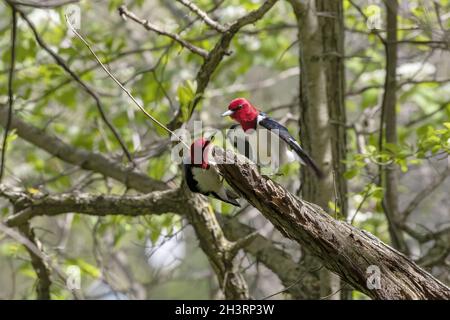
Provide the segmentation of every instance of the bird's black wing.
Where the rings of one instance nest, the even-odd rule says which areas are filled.
[[[194,178],[192,171],[192,165],[190,164],[183,164],[184,175],[185,177],[186,183],[189,188],[192,192],[200,192],[200,191],[197,186],[197,182]]]
[[[310,156],[306,153],[297,141],[292,136],[289,132],[286,127],[283,126],[274,120],[269,117],[265,116],[265,114],[261,114],[262,118],[258,123],[258,124],[267,129],[277,134],[283,141],[287,143],[290,147],[300,158],[304,163],[312,168],[315,173],[319,178],[323,177],[323,173],[321,171]]]
[[[192,165],[188,163],[189,164],[183,164],[183,169],[186,182],[187,186],[191,191],[196,193],[200,193],[206,196],[212,196],[219,200],[220,200],[235,206],[240,207],[240,203],[236,201],[240,197],[235,192],[229,189],[225,189],[226,193],[226,197],[222,197],[218,194],[214,192],[209,192],[203,193],[198,187],[198,182],[194,178],[192,170]]]

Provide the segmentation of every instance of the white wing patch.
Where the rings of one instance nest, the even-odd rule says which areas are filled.
[[[267,116],[263,114],[260,113],[257,117],[257,124],[259,124],[259,122],[267,118]]]

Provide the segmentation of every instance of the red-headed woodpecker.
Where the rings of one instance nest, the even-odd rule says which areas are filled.
[[[310,167],[320,179],[323,175],[321,171],[312,159],[302,148],[285,127],[258,110],[249,101],[244,98],[238,98],[231,101],[226,112],[221,116],[229,116],[240,124],[233,125],[227,136],[235,143],[240,139],[245,141],[239,145],[246,150],[237,149],[241,153],[260,164],[267,164],[267,160],[261,158],[267,155],[272,163],[275,161],[277,165],[292,161],[297,158],[301,163]],[[260,129],[267,130],[271,133],[267,135],[267,141],[262,143],[259,136],[257,140],[249,139],[250,135],[255,135]],[[277,139],[278,145],[278,155],[272,154],[271,139]]]
[[[208,159],[213,136],[208,139],[200,138],[193,142],[190,148],[190,156],[184,165],[184,174],[187,185],[192,192],[200,193],[207,196],[211,196],[215,198],[235,206],[240,206],[236,199],[240,197],[235,192],[229,189],[225,188],[222,178],[215,167],[209,163]]]

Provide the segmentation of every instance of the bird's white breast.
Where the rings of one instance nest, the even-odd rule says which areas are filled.
[[[208,169],[204,169],[197,167],[193,167],[192,172],[194,179],[198,182],[197,187],[203,192],[209,192],[213,191],[218,193],[222,187],[221,177],[216,170],[212,166]]]

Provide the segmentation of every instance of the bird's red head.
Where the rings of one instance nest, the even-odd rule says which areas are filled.
[[[224,116],[229,116],[236,121],[241,124],[244,131],[251,129],[255,129],[256,125],[257,119],[259,112],[249,101],[244,98],[236,98],[229,103],[228,110],[221,115]]]
[[[202,138],[200,138],[196,140],[191,144],[190,151],[190,156],[191,164],[195,166],[198,166],[204,169],[208,169],[209,167],[208,158],[209,146],[213,139],[213,137],[212,137],[208,139]]]

